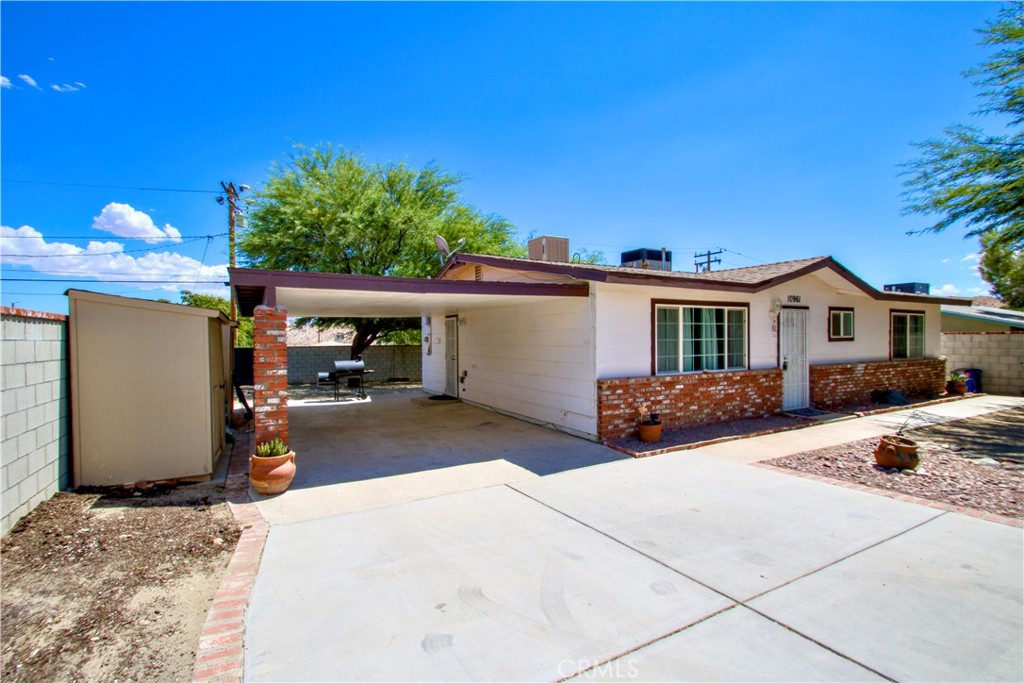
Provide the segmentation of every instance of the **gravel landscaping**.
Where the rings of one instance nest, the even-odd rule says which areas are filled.
[[[810,426],[814,421],[780,415],[766,417],[737,420],[727,422],[680,429],[663,429],[662,438],[656,443],[645,443],[638,438],[630,437],[609,441],[608,445],[619,450],[638,456],[650,455],[664,450],[679,449],[724,439],[754,436],[758,434]]]
[[[876,465],[873,452],[880,440],[876,437],[770,460],[766,464],[964,507],[972,508],[1024,520],[1024,409],[1013,409],[925,428],[908,430],[903,433],[919,443],[920,465],[914,470],[885,470]]]

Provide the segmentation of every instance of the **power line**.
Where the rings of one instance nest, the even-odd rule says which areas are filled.
[[[198,193],[219,194],[220,190],[206,190],[192,189],[137,187],[108,185],[60,182],[10,179],[0,179],[0,182],[9,183],[29,184],[55,186],[93,188],[130,190],[142,191],[165,192],[192,193]]]
[[[126,237],[113,235],[107,236],[102,235],[74,236],[68,236],[62,235],[49,237],[52,243],[57,240],[88,240],[101,241],[106,238],[121,241],[171,241],[185,239],[202,239],[226,237],[229,233],[217,233],[219,234],[195,235],[183,235],[179,237]],[[46,238],[41,235],[1,235],[2,240],[15,239],[34,239],[45,240]]]
[[[180,284],[185,285],[190,284],[185,280],[153,279],[125,279],[73,278],[55,278],[51,279],[37,278],[20,278],[0,277],[1,281],[22,282],[35,282],[44,283],[51,282],[55,283],[64,282],[95,283],[108,283],[113,284],[126,283],[137,284],[141,283],[164,284]],[[196,281],[195,284],[211,284],[228,285],[224,280],[217,280],[213,281]]]
[[[27,258],[70,258],[117,255],[153,251],[160,249],[165,249],[165,244],[153,247],[136,249],[105,252],[82,252],[70,254],[15,254],[7,253],[4,255],[8,257]],[[203,239],[207,239],[209,245],[209,238],[198,237],[174,243],[180,245],[188,244]]]

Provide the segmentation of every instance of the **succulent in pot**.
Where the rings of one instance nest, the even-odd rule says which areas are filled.
[[[280,439],[271,439],[257,444],[255,455],[250,456],[249,465],[249,477],[252,488],[258,493],[265,495],[272,495],[284,492],[289,486],[295,475],[296,467],[294,462],[295,453],[289,449],[287,444]]]

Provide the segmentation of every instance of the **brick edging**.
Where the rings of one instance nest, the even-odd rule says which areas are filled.
[[[707,440],[677,445],[649,451],[635,452],[625,447],[609,443],[603,443],[606,447],[636,458],[642,458],[675,452],[689,450],[722,443],[812,427],[826,423],[809,420],[805,425],[804,423],[762,430],[750,433],[725,436]],[[839,418],[843,420],[852,418]],[[829,420],[833,422],[838,420]]]
[[[229,508],[235,520],[243,529],[206,617],[197,647],[192,676],[193,682],[215,681],[237,683],[243,679],[245,615],[267,536],[269,527],[249,495],[248,468],[248,455],[251,450],[251,433],[245,433],[233,446],[225,487]]]
[[[768,470],[788,474],[864,492],[876,494],[945,511],[954,512],[989,521],[1019,528],[1024,528],[1024,520],[988,512],[975,508],[960,506],[911,495],[824,476],[772,465],[765,462],[753,462],[748,464]]]

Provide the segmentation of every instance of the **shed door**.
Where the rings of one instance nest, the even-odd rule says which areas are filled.
[[[446,317],[445,322],[445,394],[454,397],[458,397],[458,319],[454,317]]]
[[[213,466],[224,452],[225,428],[225,411],[227,395],[227,373],[224,363],[224,341],[222,337],[224,333],[221,324],[218,320],[210,320],[208,324],[210,369],[211,395],[211,428],[212,446],[211,473]]]
[[[793,410],[808,407],[809,401],[807,344],[807,311],[803,309],[782,309],[780,319],[780,358],[783,369],[783,410]]]

